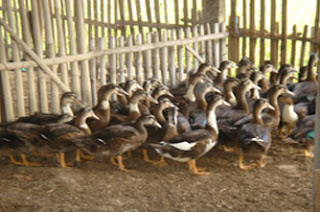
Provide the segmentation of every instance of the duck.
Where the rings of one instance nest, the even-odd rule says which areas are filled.
[[[147,139],[148,135],[148,132],[146,128],[147,125],[152,125],[161,128],[161,124],[156,121],[156,117],[150,114],[148,115],[143,115],[136,120],[132,125],[127,125],[121,124],[109,126],[96,132],[89,136],[85,136],[74,140],[74,143],[85,152],[90,155],[97,157],[102,156],[115,156],[117,163],[114,158],[115,157],[111,157],[112,163],[118,165],[120,170],[126,172],[130,172],[134,171],[126,168],[124,164],[122,155],[127,152],[134,150],[141,146]]]
[[[85,104],[75,93],[71,92],[66,92],[61,96],[60,101],[60,106],[62,111],[62,115],[35,112],[33,115],[22,117],[16,119],[16,122],[30,123],[42,125],[43,124],[54,123],[56,122],[64,116],[64,114],[69,114],[70,116],[74,116],[73,105],[75,109],[76,108],[81,108],[85,107]]]
[[[240,84],[240,80],[236,78],[227,78],[229,79],[225,80],[223,87],[223,91],[225,99],[232,107],[236,106],[237,102],[237,99],[234,93],[234,89]],[[218,107],[221,108],[223,107]]]
[[[111,115],[110,100],[113,94],[115,94],[119,96],[124,96],[129,95],[125,90],[120,87],[112,83],[107,85],[101,86],[99,90],[98,91],[98,102],[96,106],[92,109],[97,117],[99,118],[99,120],[94,118],[88,120],[88,123],[92,131],[98,130],[98,129],[109,125],[111,117]]]
[[[280,73],[279,78],[279,84],[284,85],[288,90],[288,86],[287,86],[289,78],[290,79],[297,79],[297,78],[294,74],[298,72],[298,71],[293,68],[293,67],[289,67],[285,69]]]
[[[284,143],[288,143],[293,145],[299,148],[302,148],[304,153],[305,157],[309,158],[313,158],[315,156],[314,155],[311,150],[314,144],[315,133],[314,128],[315,130],[315,115],[310,115],[305,117],[297,123],[296,127],[294,128],[287,138],[283,140]]]
[[[243,78],[241,77],[242,75],[247,76],[249,73],[249,77],[250,75],[253,71],[254,70],[258,69],[257,68],[251,60],[250,62],[250,59],[244,56],[239,62],[237,71],[236,72],[236,76],[239,78]]]
[[[260,71],[256,71],[251,74],[250,79],[254,84],[259,85],[259,81],[264,80],[262,79],[266,79],[265,75]],[[251,99],[259,99],[260,97],[260,93],[258,89],[253,88],[251,94]],[[260,91],[262,90],[260,87]]]
[[[272,110],[274,109],[268,101],[267,99],[261,98],[257,100],[254,105],[253,118],[251,123],[246,124],[241,127],[239,135],[240,135],[238,148],[239,150],[239,168],[245,170],[251,169],[256,166],[260,167],[264,167],[265,165],[264,159],[267,152],[271,145],[271,134],[268,128],[265,126],[261,117],[261,113],[263,109],[268,108]],[[259,156],[259,162],[254,164],[246,165],[243,164],[244,155],[249,156]]]
[[[135,80],[127,80],[126,82],[119,86],[125,91],[126,91],[127,95],[126,96],[120,95],[116,96],[118,97],[118,101],[119,103],[124,105],[128,104],[128,102],[130,98],[136,90],[143,90],[143,87],[139,85],[137,81]]]
[[[188,163],[191,174],[198,175],[209,175],[209,172],[201,171],[196,165],[196,160],[203,156],[209,151],[217,144],[217,140],[219,132],[217,125],[216,119],[215,110],[219,105],[225,104],[230,105],[222,97],[217,95],[213,97],[211,101],[208,103],[207,114],[207,126],[203,129],[192,130],[192,131],[180,134],[176,137],[167,141],[161,141],[156,144],[150,144],[150,146],[154,148],[157,153],[167,158],[180,162],[184,162]]]
[[[269,74],[278,74],[278,71],[273,65],[270,61],[264,61],[264,63],[260,66],[259,70],[266,76]],[[262,78],[258,83],[259,87],[261,88],[261,92],[264,93],[270,88],[270,84],[269,79],[265,78]]]
[[[238,66],[232,61],[227,60],[222,62],[221,62],[219,67],[218,70],[220,70],[220,73],[218,73],[216,78],[214,79],[214,83],[215,87],[219,88],[223,88],[222,87],[224,83],[227,78],[227,70],[230,68],[238,68]]]
[[[61,167],[73,166],[70,165],[65,162],[65,153],[74,152],[77,148],[77,146],[73,144],[72,140],[85,135],[90,135],[91,131],[85,120],[91,117],[99,119],[89,107],[84,107],[86,108],[81,109],[75,120],[75,126],[70,124],[64,123],[53,123],[40,126],[34,131],[26,131],[22,129],[13,131],[17,137],[22,140],[27,147],[32,151],[36,151],[41,155],[56,154]],[[76,160],[80,162],[80,155],[77,154]]]
[[[293,68],[291,64],[282,64],[279,69],[277,73],[275,72],[270,74],[270,79],[269,77],[270,85],[274,85],[279,84],[280,77],[282,74],[282,72],[288,69],[292,69]]]
[[[293,128],[294,129],[295,128],[297,121],[298,123],[299,118],[298,114],[295,112],[294,107],[294,101],[292,97],[288,95],[281,95],[279,99],[279,100],[285,104],[282,110],[280,123],[279,126],[279,132],[280,138],[281,140],[285,138],[284,132],[285,128],[287,132],[287,135],[290,135]]]

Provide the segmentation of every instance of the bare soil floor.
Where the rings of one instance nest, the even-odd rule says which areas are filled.
[[[10,164],[8,158],[2,157],[0,161],[0,211],[133,211],[202,211],[301,211],[311,211],[312,203],[312,160],[305,159],[301,151],[290,146],[274,142],[266,160],[267,166],[261,169],[254,169],[247,171],[240,170],[237,165],[237,155],[233,153],[224,153],[217,147],[198,161],[199,167],[206,167],[211,172],[211,176],[193,176],[188,173],[187,165],[169,161],[169,166],[159,167],[148,164],[140,159],[129,158],[124,161],[128,169],[136,169],[136,173],[125,173],[120,171],[106,159],[100,159],[83,163],[71,168],[60,168],[54,160],[46,159],[40,162],[46,164],[42,167],[21,167]],[[139,152],[133,155],[141,157]],[[152,158],[159,158],[155,153]]]

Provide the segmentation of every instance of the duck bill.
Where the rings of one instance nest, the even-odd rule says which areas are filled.
[[[253,89],[261,90],[261,88],[257,85],[253,83]]]
[[[159,122],[155,121],[154,121],[153,125],[159,128],[163,128],[162,127]]]
[[[216,87],[212,86],[213,87],[209,90],[212,92],[215,92],[219,94],[222,94],[222,92],[218,89]]]
[[[148,96],[148,99],[151,103],[158,104],[158,101],[154,98],[152,96]]]
[[[128,96],[129,94],[123,89],[119,87],[118,91],[117,89],[117,94],[121,96]]]
[[[100,118],[93,112],[92,111],[91,117],[95,119],[100,120]]]
[[[168,90],[166,90],[165,95],[169,95],[168,96],[173,98],[175,96]]]
[[[215,67],[211,66],[211,72],[214,72],[221,73],[221,71]]]
[[[85,107],[86,105],[80,98],[76,97],[75,96],[74,100],[76,104],[82,107]]]
[[[232,105],[228,102],[224,100],[222,104],[226,106],[230,106]]]
[[[268,102],[267,108],[273,111],[275,111],[275,108],[269,103]]]
[[[295,93],[292,92],[288,90],[286,90],[285,93],[290,95],[295,96]]]
[[[273,73],[278,74],[278,70],[274,67],[273,66],[270,70],[270,73]]]
[[[136,84],[136,90],[144,90],[142,86],[138,84]]]

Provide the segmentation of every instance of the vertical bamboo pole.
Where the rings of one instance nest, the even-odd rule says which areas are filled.
[[[296,45],[297,31],[297,27],[295,24],[293,27],[293,31],[292,36],[293,34],[291,53],[291,63],[293,67],[295,67],[296,59]]]
[[[66,11],[66,6],[64,2],[64,0],[60,0],[61,9],[61,13],[63,29],[63,38],[65,42],[65,48],[66,54],[70,54],[70,50],[68,46],[66,45],[67,41],[67,28]]]
[[[116,54],[110,54],[109,57],[109,63],[110,67],[109,80],[110,83],[114,83],[114,85],[117,81],[116,76]],[[109,44],[109,49],[113,49],[117,47],[116,46],[115,37],[110,37]]]
[[[208,60],[207,62],[212,65],[213,65],[213,59],[212,44],[212,40],[208,40],[207,43],[207,56]],[[207,31],[208,36],[210,33],[211,35],[211,29],[210,24],[208,24],[206,25]]]
[[[237,25],[238,27],[236,12],[236,5],[237,1],[235,0],[231,0],[231,13],[229,21],[230,28],[229,33],[230,31],[229,42],[229,46],[228,44],[229,51],[228,49],[229,55],[229,59],[234,61],[238,61],[238,56],[236,56],[240,53],[237,50],[237,41],[238,35],[236,29]]]
[[[171,88],[175,88],[176,84],[176,73],[175,56],[175,47],[173,46],[169,48],[169,64],[170,68],[169,66],[170,76],[170,84]],[[171,33],[171,40],[175,40],[175,30],[172,30]]]
[[[28,73],[28,91],[29,113],[32,114],[37,111],[37,105],[36,90],[35,85],[34,68],[28,68],[27,75]],[[31,46],[32,43],[28,19],[27,14],[27,8],[26,8],[24,0],[19,0],[19,5],[21,16],[21,23],[23,35],[23,40],[25,41],[27,45]],[[27,54],[25,59],[30,60],[30,58]]]
[[[97,70],[96,63],[96,58],[92,58],[89,62],[90,74],[91,87],[92,95],[92,101],[93,105],[96,105],[97,103],[97,91],[96,74],[96,68]],[[89,49],[90,51],[94,51],[95,49],[95,39],[91,39],[89,43]]]
[[[126,54],[122,53],[120,54],[119,55],[119,65],[120,79],[120,83],[124,83],[125,81],[125,55]],[[124,47],[124,36],[121,36],[119,39],[119,48]]]
[[[148,50],[143,53],[145,53],[144,56],[144,62],[145,68],[144,66],[145,74],[145,78],[148,79],[152,77],[152,54],[151,50]],[[146,44],[151,44],[152,42],[152,35],[149,31],[149,33],[147,33],[146,38]]]
[[[282,33],[281,50],[281,64],[285,64],[286,63],[287,47],[287,0],[282,0]]]
[[[137,13],[138,22],[141,23],[142,22],[141,11],[141,7],[140,0],[136,0],[136,13],[137,11],[136,15]],[[140,23],[139,25],[139,33],[142,34],[143,34],[143,29]]]
[[[125,15],[124,10],[125,8],[124,1],[120,0],[119,2],[120,16],[121,21],[124,21],[125,19]],[[121,24],[121,35],[123,36],[127,35],[126,34],[125,26]]]
[[[320,38],[319,35],[319,31],[320,31],[319,27],[320,11],[320,0],[317,0],[316,9],[315,26],[314,24],[315,31],[314,31],[315,33],[315,37],[317,41],[318,39],[318,42]],[[320,45],[315,43],[312,47],[314,53],[315,52],[316,52],[320,50]]]
[[[177,36],[179,32],[179,0],[174,0],[174,7],[175,11],[174,9],[175,17],[175,21],[177,32]]]
[[[143,52],[139,51],[137,52],[136,53],[136,62],[135,60],[136,64],[136,77],[137,81],[141,86],[143,82],[142,75],[142,53]],[[137,36],[136,41],[136,45],[138,46],[142,44],[142,35],[139,33]]]
[[[162,76],[162,80],[163,84],[167,86],[168,80],[168,49],[169,48],[165,47],[161,49],[161,64]],[[168,40],[168,34],[167,30],[163,30],[162,39],[163,43],[164,42]]]
[[[126,56],[126,60],[128,75],[128,80],[132,80],[133,78],[132,74],[133,72],[133,67],[132,69],[133,61],[133,54],[131,51],[129,54],[128,52]],[[133,41],[132,36],[131,34],[127,39],[127,46],[129,47],[133,45]]]
[[[77,37],[78,49],[79,53],[85,53],[87,52],[86,47],[86,43],[85,28],[83,10],[83,1],[76,1],[74,2],[75,10],[75,18]],[[85,102],[91,106],[92,106],[92,100],[90,82],[90,77],[88,65],[88,62],[89,61],[85,60],[80,62],[81,72],[81,77],[82,93],[82,97]]]
[[[214,40],[214,65],[217,67],[219,67],[220,63],[220,51],[219,40]],[[219,33],[219,23],[215,23],[214,26],[214,33]]]
[[[133,20],[133,16],[132,1],[130,0],[128,0],[127,4],[128,3],[129,16],[129,20],[131,21],[135,21]],[[130,27],[131,31],[131,35],[134,36],[135,32],[134,27],[132,24]],[[148,1],[150,0],[146,0]]]
[[[151,12],[152,10],[151,9],[150,0],[145,0],[146,10],[147,15],[147,19],[149,23],[152,23],[152,17]],[[152,30],[152,27],[149,27],[149,32],[153,31]]]
[[[100,58],[100,76],[101,86],[107,84],[106,75],[107,75],[106,70],[106,62],[105,55],[102,55]],[[98,44],[99,50],[104,50],[105,48],[105,39],[103,36],[101,39],[100,37]]]
[[[185,53],[186,65],[186,69],[187,73],[191,70],[192,62],[192,56],[190,52],[185,49]],[[190,27],[187,27],[186,30],[185,36],[186,38],[190,38],[191,36],[191,31]],[[191,45],[186,45],[189,46]]]
[[[255,0],[250,0],[250,31],[251,35],[254,35],[255,31]],[[249,56],[250,54],[250,59],[254,64],[255,62],[255,51],[256,39],[254,38],[250,38],[250,51]]]
[[[306,40],[308,32],[308,25],[305,25],[304,28],[302,42],[301,50],[300,61],[300,67],[304,65],[305,52],[306,46]]]
[[[69,0],[65,0],[66,8],[67,13],[65,14],[67,15],[68,31],[69,42],[70,54],[72,55],[76,55],[77,53],[76,45],[75,41],[74,30],[74,24],[72,20],[72,12],[71,1]],[[80,77],[78,67],[78,63],[76,62],[72,62],[71,65],[71,88],[74,93],[78,96],[81,96],[80,79]]]
[[[93,8],[92,4],[92,0],[87,0],[87,18],[90,20],[92,20],[92,8]],[[93,27],[92,23],[88,23],[88,37],[89,43],[90,41],[93,37]]]
[[[114,23],[117,23],[118,19],[118,6],[117,2],[119,1],[115,0],[114,1],[114,14],[113,12],[114,16]],[[118,29],[116,25],[114,29],[115,29],[114,35],[115,35],[116,38],[118,35]]]
[[[159,66],[160,68],[159,55],[159,50],[158,48],[153,50],[153,73],[154,73],[153,75],[155,78],[160,80],[160,70]],[[158,43],[159,41],[159,36],[158,32],[154,32],[153,37],[153,43]]]
[[[46,56],[50,58],[55,58],[55,46],[53,38],[53,32],[51,18],[51,13],[50,13],[48,1],[43,1],[44,10],[44,14],[46,42]],[[51,98],[52,112],[56,114],[60,113],[59,101],[58,88],[54,82],[51,82]],[[57,66],[51,66],[52,71],[57,74],[56,67]]]
[[[93,16],[95,21],[99,21],[99,6],[101,5],[98,5],[98,1],[96,0],[94,0],[93,6],[94,16]],[[99,35],[99,27],[96,23],[94,28],[95,30],[95,42],[98,43]],[[100,1],[99,2],[100,4]]]
[[[105,10],[106,12],[105,7],[105,0],[101,0],[101,11],[100,9],[101,20],[104,24],[105,21]],[[105,28],[107,28],[102,26],[101,29],[101,37],[104,38],[105,38]]]
[[[261,34],[263,37],[265,34],[265,0],[261,0],[260,6],[261,14],[260,28]],[[265,59],[265,39],[263,38],[261,38],[260,43],[260,64],[262,64]]]
[[[184,79],[184,72],[183,55],[183,48],[182,46],[178,46],[178,70],[179,76],[178,74],[179,79],[179,83],[183,81]],[[183,38],[183,30],[181,27],[178,32],[178,40]]]
[[[270,15],[271,21],[270,29],[271,35],[271,61],[276,68],[278,66],[277,62],[275,58],[276,58],[277,51],[276,46],[275,34],[276,28],[276,0],[271,0],[271,17]]]
[[[18,116],[24,116],[25,114],[25,107],[24,98],[23,85],[22,74],[20,69],[16,69],[15,71],[14,69],[15,77],[15,83],[17,99],[17,110]],[[8,19],[9,24],[14,30],[15,26],[14,19],[11,4],[11,0],[7,0],[6,3]],[[12,51],[13,61],[18,62],[20,62],[19,50],[18,46],[16,42],[12,40],[11,42],[12,47]]]
[[[108,0],[107,13],[107,23],[111,24],[111,16],[112,12],[111,1],[113,0]],[[110,26],[108,29],[108,40],[112,35],[112,29]],[[127,0],[129,1],[131,0]]]
[[[193,37],[197,37],[198,35],[198,28],[199,27],[195,26],[193,28]],[[194,50],[197,52],[199,51],[199,46],[198,42],[194,42],[193,45]],[[194,59],[194,70],[197,70],[199,65],[199,63],[197,59]]]
[[[159,0],[154,0],[154,9],[156,17],[156,21],[159,26],[160,23],[160,11],[159,11],[160,9]],[[158,28],[158,32],[160,36],[161,34],[161,28]]]
[[[188,17],[189,19],[188,14],[188,0],[184,0],[183,8],[184,12],[184,17],[183,15],[184,23],[185,27],[188,26]]]
[[[200,56],[206,61],[207,61],[206,56],[206,52],[205,41],[201,41],[200,44]],[[200,36],[204,36],[205,34],[205,32],[204,25],[200,25]]]
[[[165,23],[169,23],[168,14],[168,4],[167,0],[164,0],[164,10],[165,14],[164,17],[165,19],[164,18]]]
[[[275,58],[276,64],[279,64],[279,52],[280,54],[279,49],[279,30],[280,32],[279,27],[280,29],[279,25],[280,26],[279,22],[276,23],[275,35],[277,38],[275,42]]]
[[[14,116],[13,103],[11,90],[12,90],[10,83],[9,70],[4,70],[6,71],[0,71],[1,86],[2,90],[1,94],[4,101],[3,102],[3,103],[5,118],[4,118],[6,122],[8,122],[13,121],[15,117]],[[0,52],[5,52],[5,50],[4,41],[2,36],[3,34],[0,26]],[[7,61],[6,54],[0,54],[0,62],[4,64],[8,62]]]
[[[55,13],[57,26],[58,42],[59,56],[62,57],[66,56],[65,42],[64,37],[63,27],[61,17],[59,12],[61,9],[60,3],[59,0],[55,0]],[[67,69],[67,65],[65,63],[60,65],[60,71],[62,76],[62,80],[65,84],[65,85],[69,86],[68,75]]]
[[[247,32],[247,0],[243,0],[243,28],[244,32]],[[242,56],[246,56],[247,54],[246,49],[247,51],[247,46],[246,41],[247,39],[245,35],[242,40]]]
[[[221,55],[220,61],[225,61],[226,59],[226,38],[222,38],[224,39],[221,39],[220,46],[220,53],[221,51],[220,55]],[[227,23],[223,22],[221,24],[221,31],[222,33],[226,32],[226,24]]]
[[[197,21],[197,0],[193,0],[192,15],[192,25],[195,26]]]
[[[32,15],[32,25],[33,29],[32,29],[34,37],[34,41],[35,51],[37,55],[41,58],[43,57],[42,42],[42,36],[41,25],[39,17],[40,12],[38,10],[38,4],[37,0],[31,0],[32,10],[31,9]],[[44,73],[39,69],[41,68],[37,68],[36,71],[38,74],[38,79],[40,102],[40,108],[41,112],[46,113],[48,113],[48,105],[47,88],[47,84],[46,79]]]

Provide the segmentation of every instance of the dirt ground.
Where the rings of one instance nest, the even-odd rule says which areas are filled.
[[[0,161],[0,211],[8,212],[13,211],[126,211],[130,212],[147,211],[204,211],[311,211],[312,203],[312,160],[305,159],[301,151],[286,144],[281,144],[274,142],[266,160],[267,166],[261,169],[254,169],[247,171],[240,170],[237,165],[237,155],[233,153],[225,153],[217,147],[206,155],[198,160],[198,166],[205,167],[211,172],[211,176],[193,176],[188,173],[187,165],[169,161],[169,166],[159,167],[148,164],[137,158],[129,158],[125,160],[126,167],[137,171],[133,173],[125,173],[120,171],[106,159],[98,159],[80,164],[76,167],[68,168],[60,168],[54,160],[44,159],[44,167],[21,167],[10,164],[8,158],[2,157]],[[155,153],[152,158],[159,158]],[[139,152],[133,155],[139,156]]]

